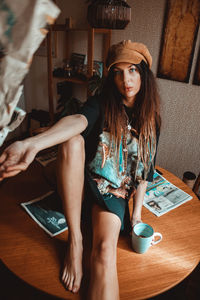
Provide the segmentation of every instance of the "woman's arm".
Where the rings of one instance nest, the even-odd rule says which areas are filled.
[[[32,144],[34,144],[37,149],[37,152],[55,145],[62,143],[66,141],[72,137],[84,131],[87,126],[87,120],[85,116],[78,114],[74,115],[67,116],[58,121],[58,122],[46,131],[40,134],[33,137],[27,139],[27,143]]]
[[[13,176],[17,174],[21,171],[26,169],[34,159],[37,153],[42,150],[50,147],[64,142],[76,135],[81,133],[86,128],[88,123],[86,117],[80,114],[75,115],[67,116],[60,120],[54,125],[46,131],[38,135],[25,139],[26,140],[16,142],[12,144],[7,148],[4,151],[0,157],[0,180],[7,177]]]
[[[147,186],[148,181],[141,181],[138,186],[136,192],[133,203],[133,208],[132,221],[131,219],[132,226],[140,222],[142,222],[141,217],[142,207]]]

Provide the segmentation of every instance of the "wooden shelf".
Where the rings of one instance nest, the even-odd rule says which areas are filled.
[[[50,121],[52,125],[54,122],[54,117],[53,84],[53,80],[61,81],[61,80],[83,85],[88,86],[88,79],[92,77],[93,73],[94,51],[94,37],[95,33],[103,34],[103,46],[102,50],[103,66],[104,64],[103,71],[103,76],[107,76],[107,70],[105,66],[108,50],[110,46],[111,38],[111,29],[97,28],[91,28],[90,25],[87,29],[85,28],[69,28],[64,24],[54,24],[49,27],[49,32],[47,36],[47,45],[48,53],[47,57],[48,73],[48,87],[49,105],[49,109]],[[67,45],[69,44],[69,33],[77,31],[87,31],[87,59],[88,57],[87,64],[87,80],[82,80],[78,78],[73,77],[69,78],[61,77],[53,77],[53,69],[52,48],[52,31],[62,31],[66,33],[65,37]],[[68,58],[69,54],[66,48],[66,58]],[[87,88],[88,97],[90,94],[89,88]]]
[[[93,28],[94,32],[96,33],[105,34],[109,34],[111,31],[111,29],[99,28]]]
[[[88,28],[67,28],[65,24],[55,24],[51,25],[52,32],[53,31],[73,31],[71,32],[79,31],[83,31],[87,32],[88,30]],[[111,31],[110,29],[102,28],[93,28],[93,29],[95,33],[106,34],[110,32]]]
[[[89,29],[85,28],[67,28],[65,24],[53,24],[55,25],[51,25],[52,31],[86,31]]]
[[[72,77],[60,77],[54,76],[53,78],[56,80],[61,81],[65,81],[74,83],[86,85],[88,84],[88,80],[82,80],[78,78]]]

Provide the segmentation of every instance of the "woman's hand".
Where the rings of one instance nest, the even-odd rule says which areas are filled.
[[[136,218],[132,216],[131,223],[132,229],[134,226],[135,225],[142,222],[141,218]]]
[[[141,181],[138,186],[134,197],[133,206],[133,212],[131,220],[132,227],[136,224],[142,222],[141,217],[143,201],[144,201],[144,197],[146,190],[147,185],[147,181]]]
[[[26,170],[30,164],[34,159],[37,152],[35,148],[32,144],[30,144],[25,141],[19,141],[12,144],[4,150],[4,151],[0,157],[0,181],[4,179],[5,178],[13,176],[17,174],[22,171]]]

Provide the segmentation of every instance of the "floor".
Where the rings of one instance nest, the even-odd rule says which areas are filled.
[[[57,300],[60,298],[50,296],[43,293],[30,286],[18,278],[6,268],[6,266],[0,261],[0,299],[3,300]],[[200,300],[200,288],[199,284],[200,280],[200,263],[192,274],[182,282],[178,285],[167,292],[155,297],[148,299],[149,300],[169,300],[167,299],[174,300]],[[129,300],[134,300],[133,298]]]

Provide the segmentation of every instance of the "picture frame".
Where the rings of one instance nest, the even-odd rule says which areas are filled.
[[[160,78],[173,80],[188,83],[189,81],[192,63],[196,41],[199,23],[199,16],[200,4],[199,0],[186,0],[182,1],[178,0],[167,0],[166,3],[166,7],[161,45],[158,68],[157,75]]]
[[[196,64],[194,75],[193,82],[193,84],[198,85],[200,85],[200,48],[199,46],[199,51]]]
[[[101,61],[94,60],[93,65],[93,72],[101,78],[103,77],[103,62]]]
[[[72,54],[71,52],[70,62],[70,66],[72,66],[74,68],[79,68],[79,67],[84,65],[85,64],[86,56],[87,55],[73,52]]]

